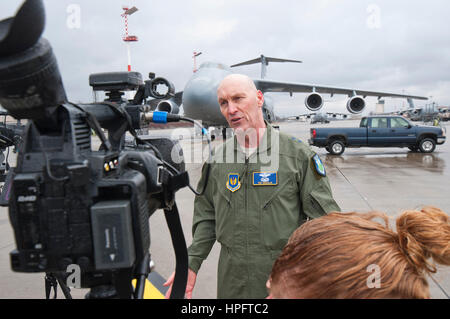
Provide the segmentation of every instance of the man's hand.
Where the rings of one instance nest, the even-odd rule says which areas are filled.
[[[196,279],[197,276],[195,272],[190,269],[188,269],[188,276],[185,294],[185,298],[188,299],[192,299],[192,292],[195,285]],[[162,285],[166,287],[170,286],[165,296],[166,299],[169,299],[172,289],[172,287],[175,275],[175,272],[173,272],[169,279]]]

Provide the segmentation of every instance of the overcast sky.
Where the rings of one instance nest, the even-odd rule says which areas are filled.
[[[290,1],[254,0],[196,0],[192,1],[104,0],[45,0],[47,22],[44,36],[50,40],[56,54],[69,100],[88,102],[92,100],[92,91],[88,84],[89,73],[112,71],[126,71],[127,65],[126,47],[121,38],[124,33],[124,23],[121,15],[123,5],[136,6],[140,10],[131,16],[129,22],[130,33],[139,37],[139,42],[132,44],[132,67],[145,77],[151,71],[172,81],[178,91],[182,90],[192,73],[193,66],[192,51],[203,51],[197,62],[216,61],[229,65],[255,58],[262,54],[272,57],[303,60],[303,64],[269,64],[267,79],[317,84],[427,96],[440,105],[450,105],[450,0],[411,1],[319,0]],[[278,115],[291,115],[306,112],[304,105],[305,94],[297,94],[292,98],[284,94],[277,94],[275,110]],[[0,15],[2,19],[13,15],[22,2],[21,0],[1,0]],[[347,97],[343,96],[325,97],[328,102],[324,107],[325,111],[344,111]],[[256,78],[260,77],[260,65],[238,67],[235,71]],[[403,99],[386,99],[386,111],[408,105]],[[368,98],[367,112],[375,109],[376,98]],[[422,106],[425,102],[416,100],[416,106]]]

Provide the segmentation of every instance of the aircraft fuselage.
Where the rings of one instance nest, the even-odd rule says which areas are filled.
[[[185,116],[199,120],[203,122],[203,125],[212,126],[227,126],[227,123],[220,110],[217,98],[217,89],[220,83],[227,75],[232,74],[231,70],[228,66],[218,63],[204,63],[190,79],[184,88],[182,101]]]
[[[184,88],[182,100],[185,116],[202,121],[203,125],[208,126],[226,127],[228,124],[221,112],[217,97],[217,89],[222,80],[227,76],[233,73],[230,67],[220,63],[208,62],[202,64],[195,74],[189,80]],[[263,116],[270,121],[274,119],[273,112],[272,99],[265,96],[265,104],[263,107]]]

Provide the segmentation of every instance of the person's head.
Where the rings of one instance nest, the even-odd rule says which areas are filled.
[[[220,107],[221,112],[226,119],[231,128],[236,129],[240,129],[245,131],[250,128],[260,128],[265,127],[262,111],[262,107],[264,103],[264,97],[262,92],[257,89],[252,79],[247,76],[239,74],[231,74],[224,78],[217,89],[218,102]]]
[[[437,272],[435,266],[429,259],[444,265],[450,265],[450,217],[438,208],[427,207],[419,211],[405,211],[396,220],[396,233],[389,228],[388,218],[384,213],[372,212],[367,214],[334,212],[322,217],[306,222],[293,233],[281,254],[274,264],[268,283],[270,287],[270,297],[277,298],[429,298],[429,289],[425,274]],[[385,225],[373,220],[378,217],[384,220]]]

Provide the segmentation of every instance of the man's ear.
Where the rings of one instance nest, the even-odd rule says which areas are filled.
[[[264,105],[264,96],[262,92],[263,91],[258,90],[257,93],[258,106],[261,107]]]

